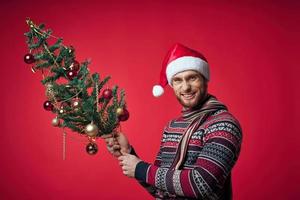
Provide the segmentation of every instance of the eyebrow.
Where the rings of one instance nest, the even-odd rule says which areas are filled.
[[[190,74],[192,75],[188,75],[186,78],[188,79],[194,77],[199,77],[199,74]]]
[[[176,80],[183,79],[181,77],[173,77],[172,80]]]
[[[189,75],[185,76],[187,77],[174,77],[173,80],[178,79],[189,79],[193,77],[198,77],[199,79],[200,75],[198,74],[191,74]]]

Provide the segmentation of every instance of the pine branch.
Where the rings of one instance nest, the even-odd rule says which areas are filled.
[[[84,128],[92,122],[99,128],[99,132],[94,136],[111,133],[119,124],[118,117],[116,112],[117,108],[123,108],[126,106],[125,101],[125,93],[123,89],[120,93],[118,97],[118,86],[112,87],[112,99],[107,99],[101,96],[101,89],[111,80],[109,76],[101,80],[98,73],[90,74],[88,67],[91,62],[87,60],[79,64],[79,69],[74,77],[70,77],[71,66],[75,63],[75,50],[72,46],[68,47],[63,45],[63,39],[52,35],[52,30],[46,29],[44,24],[36,25],[28,18],[27,23],[29,26],[30,30],[24,34],[27,38],[26,42],[28,46],[29,51],[33,53],[35,61],[35,70],[42,70],[43,76],[42,84],[46,86],[46,94],[49,100],[53,103],[54,107],[52,111],[63,121],[60,127],[67,127],[76,132],[85,135]],[[49,37],[57,39],[53,45],[49,45],[48,41]],[[72,105],[73,101],[78,101],[79,105],[75,108]]]

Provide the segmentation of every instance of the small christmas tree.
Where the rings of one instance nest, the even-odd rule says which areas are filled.
[[[34,73],[38,71],[42,73],[43,78],[41,82],[45,86],[47,99],[44,103],[45,110],[53,112],[56,116],[52,121],[52,125],[63,128],[67,127],[76,132],[87,137],[90,142],[86,148],[87,152],[92,155],[97,152],[97,147],[94,142],[96,138],[104,134],[112,133],[119,125],[120,121],[126,121],[129,116],[124,98],[125,94],[122,89],[118,94],[118,86],[115,86],[111,89],[107,88],[103,89],[104,85],[109,81],[110,77],[105,77],[102,81],[98,73],[90,74],[88,66],[91,62],[87,60],[80,63],[76,60],[75,53],[75,49],[71,46],[67,46],[63,45],[62,38],[58,38],[52,35],[52,31],[49,29],[45,30],[44,24],[36,25],[29,18],[26,21],[30,29],[28,33],[23,34],[27,37],[27,41],[29,52],[24,57],[24,61],[28,64],[32,65],[31,69]]]

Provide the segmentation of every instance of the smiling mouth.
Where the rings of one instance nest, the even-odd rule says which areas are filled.
[[[190,100],[194,98],[196,93],[194,92],[195,93],[181,94],[181,96],[186,100]]]

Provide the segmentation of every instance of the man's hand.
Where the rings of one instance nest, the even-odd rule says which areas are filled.
[[[137,157],[133,155],[126,153],[122,154],[124,155],[118,157],[119,163],[122,167],[123,174],[129,177],[133,178],[135,176],[135,172],[136,166],[141,160]]]
[[[117,157],[121,156],[124,153],[129,153],[131,148],[131,147],[126,136],[122,133],[116,133],[109,134],[101,136],[105,141],[107,146],[108,151],[114,156]]]

